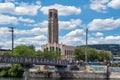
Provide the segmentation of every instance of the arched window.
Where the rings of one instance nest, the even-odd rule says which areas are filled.
[[[61,52],[61,49],[59,47],[59,52]]]
[[[52,47],[54,46],[50,47],[50,51],[54,51],[54,47]]]

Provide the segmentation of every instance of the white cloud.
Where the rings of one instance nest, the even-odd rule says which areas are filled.
[[[41,22],[33,24],[25,24],[25,26],[29,26],[40,27],[47,27],[48,23],[48,21],[45,21]]]
[[[79,19],[72,19],[69,21],[59,21],[59,27],[60,29],[64,29],[69,30],[77,28],[76,27],[81,25],[82,21]]]
[[[106,13],[107,7],[107,5],[106,4],[110,1],[108,0],[91,0],[90,8],[93,10],[97,11],[98,12]]]
[[[30,37],[22,38],[18,38],[14,40],[14,47],[20,45],[33,45],[38,49],[40,49],[40,46],[48,42],[45,41],[47,41],[47,37],[43,35],[39,35],[39,36]],[[11,44],[12,46],[11,41],[9,38],[8,40],[4,41],[0,41],[3,43],[0,43],[1,48],[6,49],[11,49]]]
[[[84,30],[79,29],[75,29],[77,30],[72,31],[65,35],[68,37],[78,37],[84,35]]]
[[[1,5],[0,9],[0,13],[4,13],[9,12],[7,13],[12,12],[13,12],[15,7],[16,6],[12,3],[8,3],[10,2],[6,3],[0,3],[0,7]]]
[[[22,35],[27,36],[31,35],[35,36],[38,35],[36,36],[43,34],[41,35],[46,35],[47,33],[47,28],[32,28],[34,29],[24,30],[14,29],[14,33],[16,37],[20,36],[24,36]],[[8,30],[11,30],[7,27],[1,27],[0,30],[0,38],[3,39],[1,38],[6,38],[11,37],[11,33],[10,35],[11,32]]]
[[[15,33],[17,35],[25,35],[23,36],[28,35],[37,35],[46,34],[47,32],[47,28],[32,28],[34,29],[24,30],[17,30],[16,28]]]
[[[40,49],[42,45],[47,43],[47,37],[44,35],[40,35],[38,36],[30,37],[20,38],[15,40],[15,46],[20,45],[34,45],[36,50],[40,50]]]
[[[93,33],[93,35],[99,37],[105,35],[103,33],[99,32],[95,33]]]
[[[107,19],[95,19],[91,22],[88,24],[89,28],[89,30],[112,30],[117,28],[120,27],[120,19],[117,19],[109,18]]]
[[[89,38],[88,43],[89,44],[120,44],[120,36],[105,36],[107,37],[94,38]]]
[[[41,45],[47,43],[47,36],[46,38],[47,29],[45,28],[32,28],[34,29],[26,30],[22,30],[14,29],[14,33],[15,37],[14,40],[14,44],[15,46],[23,44],[26,45],[30,45],[30,44],[34,45],[38,48],[39,45],[39,49]],[[3,46],[1,47],[7,49],[5,48],[10,49],[11,49],[11,32],[9,32],[10,29],[6,27],[1,27],[0,30],[0,42],[1,40],[0,46]]]
[[[78,8],[74,6],[66,6],[59,4],[55,4],[50,6],[45,6],[40,9],[43,13],[44,14],[48,14],[48,10],[53,8],[58,10],[59,17],[60,16],[65,16],[69,15],[76,14],[76,15],[81,13],[81,8]]]
[[[71,30],[76,28],[77,27],[83,25],[81,23],[83,22],[79,19],[72,19],[69,21],[59,21],[58,24],[59,22],[58,26],[59,24],[59,29]],[[25,26],[30,26],[41,27],[39,26],[47,28],[48,26],[48,21],[42,21],[44,22],[40,22],[35,24],[25,24]]]
[[[6,24],[17,24],[20,20],[20,22],[33,23],[35,22],[35,20],[27,18],[19,17],[19,18],[12,16],[11,16],[0,14],[0,24],[3,24],[1,25]]]
[[[16,7],[14,11],[15,11],[15,14],[22,15],[36,15],[38,11],[38,10],[40,7],[40,6],[32,4],[33,5],[24,4],[19,5],[21,6]]]
[[[89,0],[91,1],[90,8],[90,9],[94,10],[98,12],[106,13],[108,8],[110,7],[114,9],[120,9],[120,0]]]
[[[39,44],[40,45],[46,42],[47,38],[47,37],[43,35],[39,35],[39,36],[30,37],[22,38],[17,39],[15,43],[17,45],[23,44],[30,45],[30,44],[37,45]],[[41,44],[41,42],[42,42],[42,43]]]
[[[22,22],[33,23],[36,21],[28,18],[19,17],[18,20]]]
[[[5,27],[3,27],[5,28],[1,27],[0,30],[0,39],[2,39],[6,38],[10,36],[9,33],[10,35],[9,28]]]
[[[5,2],[15,2],[17,0],[5,0]]]
[[[38,5],[41,5],[41,2],[40,1],[36,1],[37,6]]]
[[[108,7],[111,7],[115,9],[120,9],[120,0],[110,0],[112,1],[108,3]]]
[[[37,2],[37,4],[33,4],[21,3],[19,5],[15,5],[15,4],[11,2],[8,2],[4,3],[0,3],[0,13],[9,13],[17,15],[36,15],[38,11],[38,8],[39,10],[41,6],[39,3],[39,6]]]
[[[0,14],[0,24],[17,24],[18,22],[17,18],[13,16],[4,15]]]
[[[115,41],[119,43],[120,43],[120,36],[107,36],[105,39],[106,41],[111,42]]]
[[[60,43],[62,43],[68,45],[72,45],[76,46],[84,43],[83,37],[85,37],[85,33],[84,30],[80,29],[76,29],[68,33],[64,36],[60,37]]]

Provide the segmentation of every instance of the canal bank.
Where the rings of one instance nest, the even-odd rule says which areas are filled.
[[[115,78],[120,78],[119,76],[120,74],[120,68],[118,67],[110,67],[99,65],[101,66],[96,65],[98,66],[94,65],[90,65],[85,67],[83,66],[76,66],[75,69],[71,68],[73,69],[69,68],[74,66],[70,66],[65,69],[67,70],[55,70],[54,67],[47,67],[47,69],[45,65],[45,67],[43,66],[38,68],[38,70],[36,69],[31,69],[29,73],[29,77],[36,78],[66,78],[64,79],[68,78],[66,79],[71,78],[80,79],[84,78],[88,78],[91,79],[89,78],[96,79],[98,78],[103,79],[107,79],[112,78],[110,79]]]
[[[103,79],[107,78],[106,73],[90,73],[86,72],[74,71],[62,71],[60,72],[52,72],[42,73],[44,72],[36,73],[30,73],[30,77],[34,77],[39,78],[39,77],[46,78],[66,78],[64,79],[68,78],[66,79],[74,78],[78,79],[85,78],[99,78]]]
[[[62,69],[58,70],[50,69],[53,67],[47,68],[45,66],[45,69],[42,65],[42,67],[39,67],[38,70],[32,69],[30,71],[29,76],[32,77],[43,77],[47,78],[45,77],[54,78],[77,78],[75,79],[79,78],[77,79],[82,78],[99,78],[103,79],[108,78],[107,73],[107,66],[85,66],[87,67],[83,66],[69,66],[65,69],[67,70],[60,70]]]

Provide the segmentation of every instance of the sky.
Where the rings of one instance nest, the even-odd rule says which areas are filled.
[[[5,49],[11,49],[11,36],[10,27],[14,27],[14,47],[20,45],[34,45],[36,50],[40,50],[41,49],[41,45],[49,43],[48,42],[48,15],[48,10],[53,8],[58,10],[59,30],[59,43],[62,44],[73,46],[78,46],[85,45],[85,37],[86,33],[85,31],[87,27],[88,29],[88,44],[120,44],[120,0],[0,0],[0,48]]]

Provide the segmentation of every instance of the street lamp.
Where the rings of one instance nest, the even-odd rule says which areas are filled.
[[[85,61],[87,65],[88,59],[88,53],[87,49],[88,43],[88,28],[86,28],[86,40],[85,53]]]

